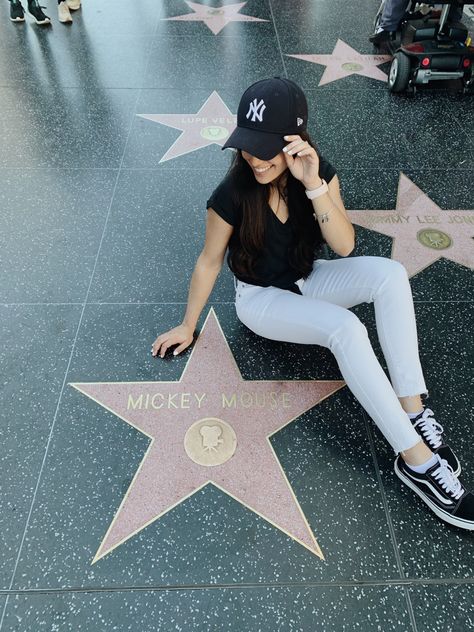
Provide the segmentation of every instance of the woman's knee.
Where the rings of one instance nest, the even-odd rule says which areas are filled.
[[[349,343],[353,344],[356,340],[368,340],[368,332],[366,327],[355,314],[354,314],[348,310],[342,321],[337,328],[331,335],[329,341],[329,348],[334,352],[339,347],[346,347]]]
[[[403,264],[395,260],[379,257],[377,263],[380,272],[381,278],[380,284],[377,291],[382,291],[388,287],[390,287],[407,284],[408,280],[408,274],[406,269]]]
[[[398,261],[391,259],[386,259],[389,263],[389,273],[391,277],[397,278],[402,277],[400,278],[404,279],[408,278],[408,274],[406,269],[404,265]]]

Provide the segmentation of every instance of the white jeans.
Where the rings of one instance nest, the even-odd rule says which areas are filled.
[[[236,281],[236,308],[238,319],[256,334],[273,340],[304,344],[314,344],[329,348],[334,355],[346,384],[382,432],[397,454],[412,447],[421,440],[401,406],[398,397],[418,395],[427,392],[419,358],[415,316],[410,285],[405,268],[399,263],[388,258],[365,256],[327,260],[316,260],[309,278],[297,282],[303,295],[273,287],[261,287]],[[375,355],[367,334],[367,329],[357,317],[348,309],[363,302],[374,302],[377,333],[386,361],[391,381],[387,377]]]

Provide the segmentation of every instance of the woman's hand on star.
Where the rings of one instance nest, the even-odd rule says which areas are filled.
[[[152,356],[164,357],[168,349],[173,346],[178,345],[174,350],[173,355],[177,355],[186,349],[193,341],[193,330],[185,324],[182,324],[163,334],[158,336],[151,347],[151,352]]]
[[[306,141],[302,140],[299,135],[287,135],[282,138],[289,143],[284,147],[283,151],[289,170],[294,177],[302,182],[307,190],[311,190],[317,188],[323,184],[319,176],[319,158],[314,148]]]

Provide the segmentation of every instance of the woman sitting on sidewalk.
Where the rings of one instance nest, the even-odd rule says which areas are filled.
[[[276,78],[257,82],[245,91],[238,108],[237,126],[224,147],[238,148],[230,171],[209,198],[206,239],[192,276],[187,309],[182,324],[158,336],[152,347],[152,355],[163,357],[168,349],[177,345],[174,354],[179,354],[192,343],[195,327],[220,272],[227,248],[229,265],[235,276],[237,317],[257,335],[274,340],[323,346],[332,350],[346,384],[377,425],[396,453],[395,472],[442,520],[465,529],[474,530],[474,495],[466,490],[458,479],[460,464],[452,449],[443,442],[443,429],[434,419],[432,411],[423,407],[420,395],[427,392],[419,358],[414,306],[406,270],[399,262],[380,257],[347,257],[354,248],[354,230],[341,198],[338,179],[334,168],[318,154],[306,131],[308,109],[304,94],[296,84],[286,79]],[[390,382],[375,355],[365,327],[349,308],[364,302],[374,302],[377,331],[391,378]],[[341,258],[334,260],[314,258],[324,241]]]

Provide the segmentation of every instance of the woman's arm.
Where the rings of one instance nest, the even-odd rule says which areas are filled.
[[[178,345],[174,352],[175,356],[191,344],[196,324],[212,290],[222,266],[228,244],[234,228],[221,218],[213,209],[209,207],[207,219],[205,244],[202,251],[197,260],[191,279],[186,312],[182,324],[167,332],[158,336],[152,347],[152,356],[160,355],[162,359],[170,346]]]
[[[335,253],[341,256],[347,256],[353,251],[355,244],[355,232],[352,224],[349,218],[341,197],[338,177],[335,175],[328,184],[328,192],[312,200],[313,209],[321,230],[324,239]],[[311,190],[317,188],[323,184],[320,178],[314,182],[310,184]]]
[[[338,177],[334,176],[328,185],[329,191],[311,200],[315,216],[320,226],[323,237],[334,252],[341,256],[346,256],[353,251],[355,243],[355,231],[350,221],[341,198]],[[319,176],[319,158],[314,147],[297,135],[288,135],[283,137],[288,143],[283,150],[289,170],[295,178],[301,181],[307,191],[311,191],[322,186],[323,182]]]
[[[208,212],[205,243],[202,251],[197,260],[191,280],[187,307],[183,322],[194,330],[202,310],[206,303],[222,267],[223,262],[228,244],[234,228],[220,217],[211,207]]]

